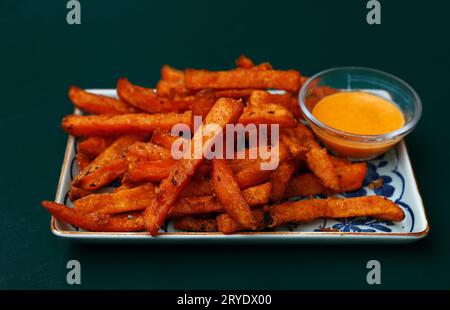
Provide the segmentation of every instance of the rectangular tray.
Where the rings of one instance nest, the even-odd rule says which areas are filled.
[[[339,197],[353,197],[377,194],[384,196],[398,204],[405,212],[406,218],[400,223],[391,223],[370,218],[360,218],[336,220],[326,219],[317,220],[309,223],[281,227],[269,232],[249,232],[226,235],[219,233],[198,233],[178,231],[169,223],[165,231],[156,237],[151,237],[145,232],[133,232],[129,233],[117,232],[90,232],[79,229],[52,217],[51,222],[51,232],[57,236],[71,240],[102,243],[198,243],[202,244],[223,243],[237,243],[272,244],[301,243],[407,243],[419,240],[428,234],[429,227],[421,197],[418,190],[405,143],[402,141],[394,148],[368,163],[368,171],[365,184],[381,177],[383,181],[383,186],[375,191],[365,185],[361,190],[337,195]],[[56,202],[72,206],[68,196],[71,181],[77,173],[77,166],[75,157],[77,148],[77,141],[75,137],[69,136],[56,195]],[[94,89],[88,91],[98,94],[117,97],[115,89]],[[82,114],[76,108],[75,114]],[[332,229],[335,231],[324,231],[324,229]]]

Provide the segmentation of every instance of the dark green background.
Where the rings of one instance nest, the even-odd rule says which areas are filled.
[[[366,1],[281,1],[82,1],[82,25],[70,26],[66,23],[66,1],[0,0],[0,130],[1,134],[0,217],[0,288],[73,288],[66,284],[66,262],[71,259],[80,260],[82,268],[82,288],[171,289],[225,289],[229,288],[262,289],[346,289],[373,288],[366,284],[366,261],[377,258],[382,264],[382,289],[450,289],[450,206],[448,202],[449,168],[449,85],[448,72],[450,68],[448,1],[382,1],[382,26],[369,26],[366,22]],[[160,67],[165,63],[178,67],[229,68],[242,52],[259,61],[270,61],[276,68],[297,68],[307,75],[338,65],[361,65],[385,70],[406,80],[417,90],[423,101],[424,113],[418,127],[407,139],[410,154],[430,221],[431,233],[425,240],[414,244],[390,246],[377,245],[257,246],[155,246],[79,245],[55,238],[49,231],[49,216],[39,205],[40,200],[54,198],[67,137],[58,126],[61,118],[73,110],[65,94],[70,84],[93,88],[113,88],[118,77],[125,76],[138,83],[153,85],[158,80]]]

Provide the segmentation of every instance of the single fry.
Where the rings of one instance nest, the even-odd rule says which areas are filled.
[[[213,90],[209,89],[205,89],[200,91],[195,95],[194,101],[192,107],[192,124],[194,124],[194,117],[196,116],[200,116],[202,121],[203,120],[204,120],[214,105],[217,100],[216,95]]]
[[[292,160],[287,160],[289,161],[282,162],[276,170],[272,173],[270,177],[270,181],[272,185],[272,189],[270,198],[272,202],[277,202],[283,199],[285,195],[289,182],[292,176],[296,170],[298,166],[296,161]]]
[[[225,234],[229,234],[241,231],[249,230],[243,226],[227,213],[224,213],[216,216],[217,230]],[[252,211],[254,217],[256,222],[256,230],[263,230],[267,225],[265,222],[265,213],[263,208],[259,208]]]
[[[71,86],[68,94],[69,98],[75,106],[81,109],[86,112],[94,114],[120,114],[133,113],[135,110],[123,101],[113,98],[105,96],[95,94],[87,92],[75,86]]]
[[[239,69],[224,71],[212,71],[188,69],[184,71],[186,88],[197,90],[206,88],[219,89],[279,89],[294,92],[298,91],[301,86],[301,76],[299,72],[294,70],[280,71],[282,70],[265,70]]]
[[[402,209],[392,201],[380,196],[365,196],[363,197],[340,199],[335,198],[303,200],[294,202],[288,202],[273,206],[268,209],[270,214],[270,222],[269,227],[274,227],[289,223],[307,222],[315,219],[324,217],[329,218],[344,218],[366,216],[370,216],[384,220],[393,221],[402,221],[405,215]]]
[[[167,178],[162,181],[159,187],[159,191],[155,200],[144,212],[144,220],[146,228],[152,235],[156,235],[166,218],[175,202],[181,193],[186,187],[197,169],[203,161],[203,152],[201,152],[202,157],[198,159],[194,159],[194,152],[193,141],[202,141],[203,148],[207,147],[217,139],[217,137],[222,136],[222,132],[216,132],[210,136],[202,136],[202,130],[197,130],[191,142],[191,159],[183,159],[179,160]],[[217,124],[222,130],[227,124],[236,122],[240,115],[242,114],[243,106],[242,102],[236,100],[223,98],[218,100],[211,110],[208,114],[203,124],[205,126],[209,124]]]
[[[74,202],[74,210],[84,213],[91,213],[95,212],[105,214],[117,214],[136,211],[143,211],[152,202],[155,197],[155,185],[148,183],[129,189],[125,189],[117,192],[100,194],[89,195]]]
[[[256,222],[252,214],[249,206],[242,194],[238,184],[231,170],[227,164],[226,160],[221,160],[213,159],[212,179],[211,178],[214,191],[219,201],[223,206],[228,214],[230,215],[244,227],[250,229],[256,229]]]
[[[129,182],[158,182],[163,180],[168,177],[170,173],[174,168],[176,164],[176,161],[172,159],[162,159],[164,160],[140,161],[128,161],[127,165],[126,170],[125,180]]]
[[[245,108],[243,113],[238,122],[245,125],[250,124],[257,124],[255,125],[264,124],[279,124],[283,128],[289,128],[294,127],[298,124],[291,112],[284,107],[280,105],[276,104],[261,104],[257,106],[249,105]]]
[[[191,96],[195,94],[195,91],[190,90],[185,87],[184,82],[180,81],[179,81],[160,80],[157,84],[156,91],[157,96],[160,97],[171,98],[169,99],[180,97],[184,97]]]
[[[188,110],[191,108],[193,101],[193,97],[170,98],[161,97],[152,89],[146,88],[132,84],[125,77],[118,80],[117,91],[120,98],[134,107],[140,110],[150,113],[180,112]]]
[[[144,229],[143,218],[141,214],[127,214],[115,216],[110,216],[106,214],[90,213],[83,213],[75,210],[64,205],[48,201],[43,201],[42,206],[56,218],[60,220],[89,231],[106,232],[126,232],[139,231]]]
[[[64,131],[74,136],[113,136],[131,134],[137,134],[146,135],[151,133],[156,130],[170,130],[175,124],[185,124],[190,126],[191,118],[191,112],[187,111],[181,114],[173,113],[151,114],[137,113],[133,114],[111,115],[82,116],[76,115],[69,115],[64,118],[61,125]]]
[[[251,93],[249,100],[249,104],[257,106],[265,104],[276,104],[280,105],[284,107],[292,113],[294,117],[298,118],[301,116],[301,112],[300,107],[296,98],[289,93],[279,94],[275,94],[265,91],[260,90],[256,90]]]
[[[216,232],[217,230],[217,224],[215,219],[213,218],[194,217],[192,216],[193,217],[188,217],[177,219],[174,222],[174,227],[179,230],[189,231],[196,232]]]
[[[168,65],[163,65],[163,67],[161,69],[161,77],[163,80],[170,81],[180,82],[184,81],[184,75],[183,71],[179,70],[176,69]]]
[[[173,143],[182,137],[180,137],[171,135],[170,132],[160,130],[156,130],[152,135],[151,142],[155,144],[163,147],[167,149],[167,150],[171,150],[172,148]],[[182,149],[179,150],[182,151]]]
[[[127,161],[142,161],[161,160],[165,160],[172,159],[171,152],[165,148],[150,142],[145,143],[143,142],[137,142],[129,147],[127,155]]]
[[[78,145],[78,152],[86,155],[92,159],[96,157],[101,153],[108,147],[109,147],[114,140],[113,138],[103,137],[89,137],[81,141]]]
[[[73,186],[86,190],[95,190],[103,186],[108,184],[123,175],[126,169],[126,161],[125,157],[129,146],[136,142],[141,140],[142,138],[138,136],[123,136],[119,138],[109,147],[96,158],[84,169],[76,176],[72,182]]]

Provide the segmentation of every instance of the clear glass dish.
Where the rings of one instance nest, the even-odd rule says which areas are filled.
[[[365,160],[373,158],[383,153],[400,141],[415,128],[422,114],[422,104],[419,97],[412,87],[402,80],[390,74],[378,70],[361,67],[340,67],[322,71],[308,79],[303,86],[299,94],[299,102],[304,118],[324,145],[337,155],[354,160]],[[395,104],[403,114],[405,121],[404,126],[397,130],[385,134],[375,135],[362,135],[345,132],[326,125],[313,116],[312,110],[317,102],[323,98],[337,92],[360,91],[369,92],[384,98]]]

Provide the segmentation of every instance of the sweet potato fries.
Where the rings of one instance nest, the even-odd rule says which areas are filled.
[[[121,77],[117,84],[118,99],[91,93],[74,86],[69,89],[69,97],[75,106],[84,112],[66,116],[60,125],[68,134],[79,137],[76,159],[79,173],[72,180],[69,196],[73,207],[45,200],[41,204],[57,219],[89,231],[121,232],[148,231],[152,236],[162,233],[161,227],[170,219],[177,230],[228,233],[268,230],[287,224],[307,222],[320,218],[341,218],[369,216],[388,221],[402,221],[405,215],[402,209],[391,201],[379,196],[348,198],[335,198],[336,194],[357,190],[362,187],[367,168],[364,162],[354,163],[331,155],[320,144],[311,130],[302,123],[297,96],[304,80],[297,70],[276,70],[268,63],[257,64],[246,56],[236,59],[236,68],[225,71],[215,71],[188,69],[181,71],[164,64],[156,90],[136,85]],[[218,150],[216,143],[235,137],[226,130],[228,125],[244,126],[253,125],[260,131],[258,125],[271,126],[279,130],[279,141],[269,141],[270,157],[264,156],[265,144],[249,145],[249,133],[245,137],[245,146],[232,145],[233,158],[208,156]],[[192,130],[189,136],[171,135],[174,125]],[[275,158],[279,161],[275,169],[265,170],[261,166]],[[194,124],[199,117],[203,121],[199,127]],[[184,155],[181,159],[173,154],[180,151]],[[282,90],[273,94],[269,89]],[[335,91],[323,89],[327,94]],[[227,154],[228,144],[222,154]]]

